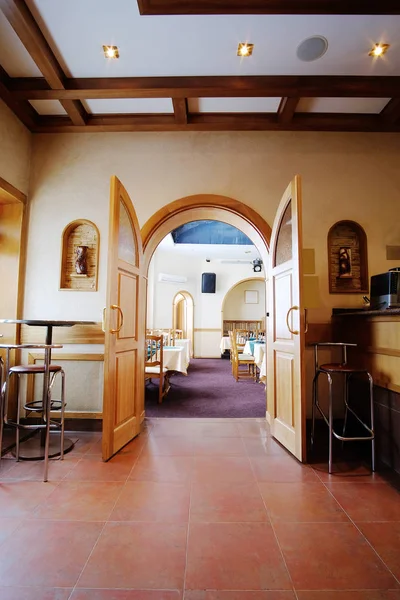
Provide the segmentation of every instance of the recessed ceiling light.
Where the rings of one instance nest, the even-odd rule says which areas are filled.
[[[322,36],[317,35],[306,39],[301,42],[297,48],[296,54],[299,59],[306,62],[310,62],[318,59],[322,57],[326,52],[328,48],[328,42],[326,38]]]
[[[387,44],[376,43],[369,53],[368,52],[369,56],[378,57],[380,57],[384,55],[387,51],[390,46],[391,45]]]
[[[241,57],[246,57],[251,56],[253,52],[254,44],[249,43],[245,42],[246,43],[240,43],[238,44],[237,55]]]
[[[115,59],[119,58],[119,51],[117,46],[109,45],[103,45],[103,50],[106,58]]]

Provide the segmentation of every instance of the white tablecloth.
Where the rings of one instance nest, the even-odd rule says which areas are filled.
[[[188,366],[190,361],[190,349],[191,343],[190,339],[176,339],[175,342],[175,347],[182,347],[184,350],[184,355],[186,363],[186,366]]]
[[[266,344],[264,343],[251,342],[247,341],[244,347],[244,354],[253,354],[257,366],[260,368],[266,351]],[[252,351],[253,348],[253,353]]]
[[[259,381],[265,384],[266,382],[266,353],[264,353],[264,354],[260,368]]]
[[[171,371],[175,371],[180,372],[187,375],[187,367],[185,355],[185,351],[184,347],[180,346],[164,346],[163,351],[163,367]]]
[[[265,384],[266,382],[266,343],[252,343],[252,346],[248,340],[244,348],[244,353],[251,354],[251,350],[253,346],[253,353],[255,360],[256,364],[260,371],[259,376],[259,381]]]
[[[230,350],[231,348],[230,338],[227,336],[223,336],[220,343],[220,349],[222,355],[225,351],[226,350]]]

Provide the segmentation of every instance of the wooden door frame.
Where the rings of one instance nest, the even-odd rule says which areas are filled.
[[[147,276],[151,259],[156,249],[165,236],[174,229],[191,221],[202,220],[212,220],[224,222],[240,229],[257,247],[264,265],[268,264],[271,233],[271,227],[259,214],[247,205],[230,197],[208,194],[200,194],[182,198],[164,206],[151,216],[142,227],[141,231],[144,255],[144,271]],[[267,404],[266,418],[269,419],[268,408]]]
[[[0,176],[0,203],[5,205],[12,204],[20,204],[22,209],[19,244],[19,263],[17,289],[17,300],[15,308],[15,314],[6,317],[20,319],[22,318],[25,284],[26,258],[28,223],[28,203],[27,196]],[[8,327],[14,327],[15,331],[12,339],[6,338],[11,343],[20,343],[20,325],[6,326]]]

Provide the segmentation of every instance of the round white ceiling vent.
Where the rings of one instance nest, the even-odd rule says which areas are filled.
[[[324,55],[327,50],[328,46],[328,42],[326,38],[322,36],[313,36],[306,39],[300,43],[296,51],[297,57],[301,60],[306,62],[310,62],[316,60],[320,58]]]

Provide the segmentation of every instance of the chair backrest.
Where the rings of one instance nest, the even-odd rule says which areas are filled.
[[[175,340],[183,339],[183,330],[177,329],[171,329],[170,332],[170,341],[172,346],[176,345],[175,344]]]
[[[239,346],[244,346],[247,340],[248,341],[252,336],[253,338],[253,332],[247,329],[234,329],[233,332],[236,342]]]
[[[163,335],[158,336],[154,335],[146,335],[145,350],[145,366],[159,366],[161,372],[163,368],[163,350],[164,340]]]
[[[238,348],[237,343],[236,336],[234,331],[229,331],[229,334],[231,346],[231,360],[235,363],[238,359]]]

